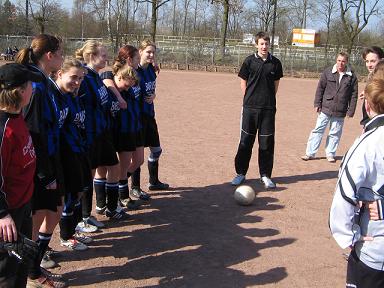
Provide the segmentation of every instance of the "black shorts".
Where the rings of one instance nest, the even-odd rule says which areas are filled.
[[[91,146],[89,150],[89,157],[92,169],[96,169],[97,167],[104,166],[113,166],[118,164],[118,160],[115,147],[114,147],[112,138],[113,136],[110,131],[105,131],[95,139]]]
[[[158,128],[155,118],[145,114],[143,114],[143,119],[142,123],[143,125],[144,145],[146,147],[160,147],[160,142]]]
[[[92,182],[92,176],[91,169],[88,157],[84,154],[80,153],[75,153],[67,149],[62,149],[62,162],[63,170],[65,185],[65,195],[71,195],[75,198],[77,198],[79,192],[83,192],[85,188]]]
[[[359,259],[354,250],[352,250],[348,259],[347,271],[346,282],[346,287],[354,287],[351,285],[355,285],[359,288],[362,287],[362,288],[366,287],[373,288],[380,288],[384,287],[384,271],[371,268],[366,265]]]
[[[46,189],[45,184],[36,174],[34,180],[34,190],[31,202],[32,208],[33,213],[38,210],[50,210],[54,212],[57,212],[57,207],[62,206],[62,198],[65,193],[65,185],[63,172],[61,164],[61,158],[59,153],[50,157],[50,158],[55,170],[57,189]]]
[[[133,133],[120,133],[117,137],[117,151],[120,152],[131,152],[135,151],[137,147],[141,147],[144,145],[143,140],[143,132],[141,129],[139,132]]]

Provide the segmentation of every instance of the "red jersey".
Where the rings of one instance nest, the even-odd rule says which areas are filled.
[[[13,114],[2,111],[0,111],[0,187],[0,214],[6,213],[8,209],[13,209],[21,207],[31,199],[34,188],[34,177],[36,165],[36,159],[35,152],[31,137],[21,114]]]

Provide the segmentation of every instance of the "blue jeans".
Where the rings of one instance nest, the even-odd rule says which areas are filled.
[[[325,151],[327,157],[334,157],[336,153],[338,147],[342,132],[344,122],[344,118],[340,117],[335,117],[329,116],[321,112],[318,116],[316,124],[316,127],[312,130],[307,143],[306,155],[314,157],[318,150],[325,130],[329,122],[330,129],[326,141],[326,146]]]

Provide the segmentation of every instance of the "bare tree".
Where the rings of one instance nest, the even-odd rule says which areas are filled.
[[[321,20],[326,26],[326,35],[325,52],[326,58],[328,53],[328,48],[330,40],[331,23],[335,18],[336,15],[339,11],[337,3],[337,0],[323,0],[325,1],[320,1],[317,8],[318,13],[322,16]]]
[[[371,16],[378,13],[378,5],[381,0],[339,0],[340,6],[340,14],[343,28],[348,38],[347,48],[347,52],[350,53],[352,49],[357,37],[360,33],[367,25]]]
[[[60,7],[60,4],[55,0],[31,0],[29,4],[30,4],[30,9],[32,18],[35,20],[39,28],[39,33],[45,33],[46,27],[48,23],[53,21],[58,15]]]
[[[151,4],[152,9],[151,22],[151,30],[150,32],[152,40],[155,42],[156,38],[157,26],[157,13],[159,8],[171,0],[138,0],[138,2],[143,3],[147,3]]]
[[[184,11],[183,28],[183,35],[187,34],[186,33],[187,23],[188,12],[191,1],[192,0],[184,0]]]
[[[307,28],[307,23],[308,19],[313,11],[315,7],[315,3],[317,3],[313,0],[285,0],[285,6],[288,8],[289,12],[289,18],[288,18],[292,23],[294,26],[298,26],[301,28]]]
[[[260,30],[265,31],[269,31],[269,29],[273,19],[273,14],[274,0],[262,0],[258,1],[254,1],[256,7],[255,14],[255,18],[260,20]]]

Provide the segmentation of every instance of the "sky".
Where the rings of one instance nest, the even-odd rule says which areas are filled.
[[[370,19],[368,24],[366,28],[364,29],[369,29],[375,31],[379,30],[377,29],[383,29],[384,27],[382,26],[384,26],[380,21],[382,20],[380,16],[372,16]],[[63,1],[59,1],[65,9],[71,10],[73,6],[73,0],[61,0]],[[319,30],[323,24],[319,21],[309,21],[312,22],[314,27],[307,27],[308,29],[312,29]],[[372,0],[367,0],[370,1]]]

